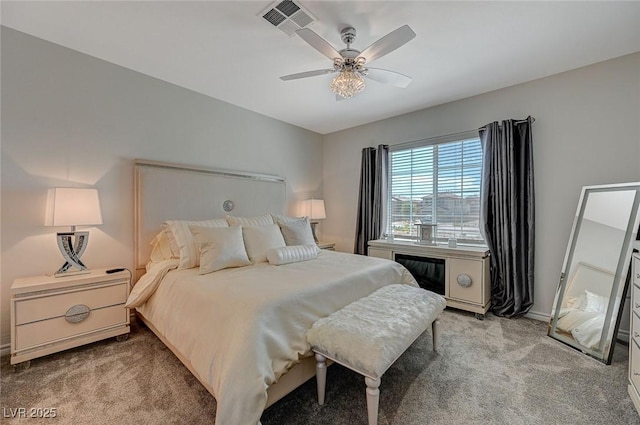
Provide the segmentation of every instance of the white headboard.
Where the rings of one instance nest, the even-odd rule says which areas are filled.
[[[245,216],[255,216],[270,213],[284,214],[286,207],[286,184],[284,178],[272,175],[205,168],[142,160],[136,160],[134,173],[135,183],[134,219],[135,227],[135,237],[134,246],[136,271],[143,270],[150,256],[151,248],[149,244],[160,230],[162,222],[173,219],[198,220],[224,217],[228,215]],[[234,202],[234,209],[228,213],[223,209],[223,203],[228,200]]]
[[[609,298],[613,287],[615,273],[587,263],[579,262],[574,273],[570,278],[564,298],[580,296],[587,290],[598,295]]]

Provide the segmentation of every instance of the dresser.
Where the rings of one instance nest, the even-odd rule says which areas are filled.
[[[490,276],[489,251],[487,247],[464,246],[450,247],[446,245],[424,245],[409,241],[401,241],[373,240],[368,242],[368,255],[371,256],[393,260],[405,265],[414,276],[420,285],[424,287],[421,281],[433,281],[435,276],[429,276],[423,279],[415,271],[435,269],[438,281],[437,288],[426,287],[429,289],[444,296],[447,302],[447,306],[476,313],[476,318],[483,319],[490,306]]]
[[[635,252],[632,258],[631,313],[630,328],[631,326],[629,348],[629,380],[628,391],[636,409],[640,414],[640,254]]]
[[[107,269],[97,269],[85,274],[57,277],[44,275],[16,279],[11,287],[11,365],[23,364],[24,368],[28,366],[31,359],[110,337],[126,337],[129,332],[129,311],[125,306],[129,291],[131,275],[128,270],[123,269],[107,274]]]

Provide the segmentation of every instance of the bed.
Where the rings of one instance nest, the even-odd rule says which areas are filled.
[[[248,218],[284,215],[287,191],[284,179],[273,176],[215,170],[136,160],[136,220],[136,274],[140,277],[130,299],[140,318],[175,354],[217,400],[216,425],[258,424],[264,409],[315,375],[314,364],[306,338],[306,332],[316,320],[326,316],[388,284],[401,283],[417,286],[411,274],[399,264],[388,260],[321,250],[312,258],[275,265],[268,261],[255,261],[249,265],[225,268],[201,275],[201,267],[181,267],[182,258],[162,258],[149,262],[152,252],[149,242],[156,241],[163,222],[170,220],[219,220],[228,214]],[[235,208],[231,211],[223,211],[231,202]],[[167,202],[167,192],[172,194],[171,202]]]

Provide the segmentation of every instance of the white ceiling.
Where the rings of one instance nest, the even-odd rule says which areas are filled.
[[[296,36],[290,38],[258,16],[272,1],[208,1],[60,2],[2,1],[1,24],[18,30],[265,115],[324,134],[528,81],[634,52],[640,51],[640,2],[580,2],[535,2],[325,1],[304,1],[300,2],[319,20],[309,27],[339,49],[343,46],[338,31],[348,23],[359,31],[354,48],[361,50],[382,36],[405,24],[409,24],[418,36],[403,47],[374,62],[376,67],[394,70],[413,77],[413,81],[406,90],[369,81],[366,90],[354,98],[338,102],[328,88],[332,76],[325,75],[283,83],[278,77],[287,74],[331,67],[331,62]]]

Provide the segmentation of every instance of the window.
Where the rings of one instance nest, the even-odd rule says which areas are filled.
[[[482,169],[482,151],[480,139],[471,132],[443,142],[442,139],[412,143],[412,147],[391,146],[389,175],[390,177],[387,233],[392,233],[396,238],[417,239],[417,224],[423,223],[436,224],[436,236],[439,241],[446,241],[450,238],[456,238],[459,243],[485,244],[479,229],[481,173]]]

